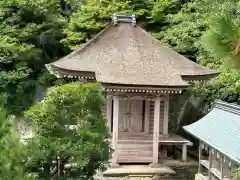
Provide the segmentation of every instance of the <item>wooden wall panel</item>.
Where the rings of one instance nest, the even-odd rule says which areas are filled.
[[[130,127],[129,127],[131,132],[143,132],[143,128],[142,130],[143,124],[142,126],[143,120],[143,116],[142,118],[143,112],[143,100],[133,100],[131,101],[131,105],[132,121],[130,123]]]
[[[154,118],[154,101],[150,101],[150,106],[149,121],[149,133],[152,134],[153,134],[153,130]]]
[[[131,116],[131,121],[129,122],[130,121],[126,118],[126,114],[129,113],[129,104],[130,102],[127,100],[120,100],[119,109],[119,132],[141,132],[143,131],[142,127],[143,119],[142,117],[143,113],[143,101],[141,100],[131,100],[131,108],[130,106]]]
[[[159,133],[162,134],[163,134],[163,130],[164,118],[164,101],[161,101],[160,104],[160,118],[159,129]]]
[[[119,132],[126,132],[127,130],[126,114],[128,111],[128,101],[124,100],[120,100],[119,105],[120,106],[119,109]]]
[[[150,109],[149,124],[149,133],[152,134],[153,132],[154,115],[154,101],[151,101],[150,104]],[[163,134],[163,130],[164,116],[164,101],[161,101],[160,106],[160,111],[161,109],[160,114],[159,131],[160,134]]]
[[[118,163],[151,163],[152,161],[152,147],[153,147],[152,143],[139,143],[135,144],[135,143],[126,142],[123,144],[119,143],[118,146],[117,153],[118,151]]]

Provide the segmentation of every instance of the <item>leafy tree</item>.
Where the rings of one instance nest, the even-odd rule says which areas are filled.
[[[210,52],[215,58],[216,59],[221,59],[227,61],[227,62],[226,66],[231,65],[233,65],[233,67],[240,68],[240,17],[240,13],[239,9],[240,5],[240,2],[236,3],[233,3],[236,5],[233,7],[230,6],[224,14],[220,16],[216,23],[206,32],[205,32],[203,37],[202,39],[202,43],[206,50]]]
[[[196,83],[196,85],[193,89],[193,93],[194,93],[198,96],[202,96],[207,103],[211,102],[220,97],[223,93],[228,92],[239,92],[239,75],[240,75],[238,70],[229,69],[223,62],[222,58],[217,58],[203,42],[204,38],[213,27],[219,19],[219,17],[223,17],[226,13],[229,6],[229,1],[224,1],[194,0],[195,1],[190,1],[183,4],[181,10],[175,14],[170,12],[167,16],[167,22],[163,28],[162,26],[162,31],[154,33],[154,36],[173,48],[178,52],[183,55],[196,62],[198,62],[208,67],[217,69],[221,73],[218,78],[208,82],[200,83]],[[208,40],[210,45],[217,41]],[[215,32],[218,32],[216,26],[215,28]]]
[[[86,84],[74,83],[51,88],[48,92],[45,100],[33,106],[26,112],[26,116],[33,128],[35,135],[29,142],[30,161],[28,163],[29,172],[34,172],[38,175],[39,179],[62,179],[66,178],[75,179],[91,179],[95,173],[96,170],[103,167],[108,160],[109,154],[108,142],[105,140],[108,136],[108,131],[105,120],[103,116],[103,109],[104,101],[100,87],[96,84]]]
[[[67,27],[64,31],[67,36],[68,37],[61,41],[72,49],[75,49],[98,33],[102,29],[107,26],[107,22],[111,21],[111,17],[113,13],[127,13],[131,14],[133,13],[137,15],[140,21],[144,21],[150,14],[151,5],[152,5],[151,1],[139,0],[100,0],[102,1],[96,0],[90,0],[75,7],[75,12],[71,15],[69,23]]]
[[[4,101],[4,106],[10,113],[21,114],[32,102],[34,97],[36,84],[40,83],[39,79],[43,79],[42,76],[46,76],[46,71],[44,65],[59,58],[69,52],[69,49],[60,43],[60,40],[64,38],[64,35],[62,31],[67,22],[67,18],[62,13],[60,6],[59,0],[43,0],[39,1],[29,0],[0,0],[0,26],[1,30],[0,35],[0,93],[3,93]],[[47,82],[40,82],[44,84]]]
[[[6,111],[5,111],[1,109],[0,112],[0,146],[1,150],[0,163],[0,179],[3,180],[26,180],[35,179],[29,175],[26,174],[25,168],[25,164],[26,152],[25,145],[21,143],[17,133],[15,130],[13,123],[14,118],[10,116],[7,115]]]

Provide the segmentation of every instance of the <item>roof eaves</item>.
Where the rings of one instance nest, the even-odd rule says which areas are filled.
[[[171,86],[173,85],[144,85],[138,84],[140,85],[130,84],[120,84],[112,83],[102,82],[103,85],[107,87],[111,87],[115,88],[119,87],[134,88],[140,87],[143,88],[148,88],[157,89],[161,88],[176,89],[185,89],[189,87],[190,85],[186,83],[187,84],[181,85],[176,86],[178,85]]]
[[[47,64],[45,65],[49,72],[54,75],[58,78],[66,77],[71,78],[85,79],[94,80],[96,79],[95,72],[89,71],[77,71],[61,68],[57,67],[52,64]]]
[[[203,81],[211,79],[217,77],[220,73],[216,71],[216,72],[206,74],[198,75],[181,75],[182,79],[186,81]]]
[[[221,100],[216,100],[214,103],[213,107],[215,108],[222,109],[222,110],[230,112],[236,114],[240,115],[240,106],[235,103],[228,103]]]
[[[183,129],[197,139],[204,142],[204,143],[208,144],[208,146],[212,147],[214,149],[215,149],[221,153],[228,157],[233,161],[234,161],[240,165],[240,159],[237,157],[232,157],[232,155],[231,155],[227,152],[222,151],[221,148],[217,147],[213,147],[209,142],[205,140],[203,140],[198,136],[195,134],[191,132],[192,131],[187,128],[192,125],[187,125],[189,126],[183,126]]]

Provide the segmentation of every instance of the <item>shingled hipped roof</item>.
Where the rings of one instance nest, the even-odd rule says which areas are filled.
[[[102,31],[95,37],[84,45],[67,56],[53,63],[46,65],[49,70],[53,73],[61,76],[65,75],[76,76],[82,76],[90,78],[94,78],[101,83],[112,84],[153,86],[176,87],[184,87],[188,85],[184,80],[201,80],[208,79],[217,75],[215,70],[208,69],[197,64],[180,55],[171,49],[165,46],[155,39],[139,26],[134,26],[130,23],[120,23],[117,25],[110,25]]]

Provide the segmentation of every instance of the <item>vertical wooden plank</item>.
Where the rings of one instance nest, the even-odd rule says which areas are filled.
[[[165,116],[164,111],[164,105],[165,101],[162,99],[161,98],[160,105],[160,114],[159,129],[159,134],[162,135],[163,135],[164,123],[164,114]]]
[[[211,175],[212,161],[212,148],[210,148],[209,153],[209,164],[208,175],[208,179],[211,180],[212,178],[211,177],[212,173]]]
[[[107,118],[109,130],[110,134],[112,130],[111,126],[112,128],[112,103],[113,105],[112,100],[110,97],[108,100],[107,98]]]
[[[202,153],[202,143],[200,140],[199,145],[199,162],[198,169],[198,173],[201,173],[202,169],[201,171],[201,167]]]
[[[128,129],[128,123],[126,115],[127,112],[128,114],[128,100],[121,100],[123,99],[119,100],[119,132],[126,132]]]
[[[145,103],[145,118],[144,116],[145,120],[145,124],[144,127],[145,125],[144,129],[146,134],[149,134],[149,126],[150,112],[150,101],[146,100]]]
[[[159,150],[158,152],[159,142],[159,129],[160,113],[160,97],[157,96],[155,101],[154,112],[154,125],[153,129],[154,127],[153,138],[153,165],[157,164],[158,162],[158,158]]]
[[[150,108],[149,123],[149,134],[153,134],[154,119],[154,101],[150,101],[149,104],[150,102]]]
[[[142,119],[144,118],[142,116],[143,112],[142,114],[143,108],[142,109],[143,105],[143,101],[141,100],[137,100],[133,99],[132,101],[131,99],[131,118],[129,118],[130,122],[128,123],[130,123],[128,129],[129,132],[144,132],[142,131],[143,123]]]
[[[187,144],[183,144],[182,147],[182,161],[187,161]]]
[[[113,109],[114,107],[113,112],[113,128],[112,145],[114,150],[112,160],[112,164],[113,168],[114,166],[118,166],[117,160],[117,156],[118,152],[116,151],[117,147],[118,139],[118,133],[119,117],[119,97],[115,95],[113,97]]]
[[[220,174],[221,172],[220,176],[220,180],[223,180],[224,176],[224,167],[223,169],[224,164],[223,159],[223,155],[220,155]]]
[[[169,116],[169,96],[167,93],[166,99],[164,101],[164,120],[163,129],[163,133],[164,135],[168,135],[168,130]]]

